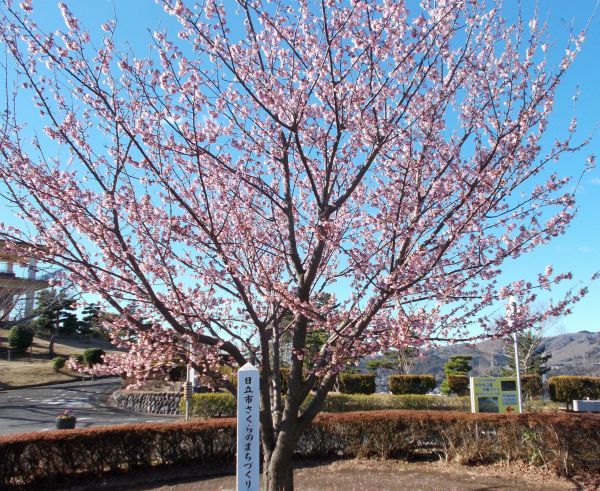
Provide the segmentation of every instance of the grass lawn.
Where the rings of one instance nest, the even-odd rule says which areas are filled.
[[[8,341],[7,343],[8,329],[0,329],[0,388],[13,388],[31,385],[65,381],[72,381],[81,379],[81,375],[66,368],[56,373],[50,363],[50,359],[48,355],[48,338],[35,337],[31,350],[18,355],[11,354],[11,361],[7,360]],[[79,354],[88,348],[100,348],[107,352],[113,352],[118,351],[109,343],[99,339],[92,339],[88,341],[84,339],[56,338],[54,348],[55,356],[62,356],[67,358],[72,355]]]

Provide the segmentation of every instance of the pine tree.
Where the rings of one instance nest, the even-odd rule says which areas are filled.
[[[67,333],[72,333],[76,332],[78,325],[78,319],[74,312],[75,308],[75,299],[69,296],[64,292],[58,292],[50,289],[44,290],[38,295],[37,307],[34,311],[35,319],[32,325],[36,331],[50,336],[48,351],[49,356],[54,356],[54,344],[55,338],[60,330]]]
[[[86,336],[90,335],[95,331],[100,330],[100,325],[102,313],[100,305],[97,303],[93,303],[86,305],[82,312],[82,319],[78,326],[78,330],[79,334]]]
[[[446,376],[440,387],[441,392],[445,394],[450,394],[451,389],[448,383],[448,376],[467,376],[472,368],[470,364],[472,357],[465,355],[456,355],[450,357],[448,361],[444,366],[444,372]]]

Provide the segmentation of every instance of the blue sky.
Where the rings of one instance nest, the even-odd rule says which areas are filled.
[[[504,267],[503,279],[507,281],[533,277],[551,263],[557,271],[572,271],[578,284],[587,285],[592,274],[600,268],[600,167],[585,175],[577,192],[578,214],[566,235]],[[552,122],[547,137],[550,141],[559,136],[563,136],[574,112],[572,97],[578,86],[580,93],[575,110],[578,121],[579,138],[583,139],[593,132],[600,133],[597,128],[600,118],[600,12],[592,23],[582,51],[558,91]],[[116,13],[119,27],[120,44],[129,43],[134,51],[143,57],[151,40],[148,30],[176,27],[174,23],[153,0],[80,0],[67,2],[72,10],[92,32]],[[541,21],[547,20],[552,41],[550,51],[557,59],[562,55],[571,24],[577,32],[584,26],[595,8],[597,0],[577,0],[569,2],[562,0],[524,0],[523,10],[526,19],[537,5]],[[600,331],[600,282],[590,285],[589,295],[574,307],[573,315],[561,320],[549,330],[549,334],[583,330]],[[43,27],[51,29],[64,26],[55,2],[48,0],[34,0],[35,16]],[[596,134],[590,145],[579,153],[565,156],[560,163],[559,172],[566,174],[579,170],[589,154],[594,153],[600,158],[600,134]],[[517,1],[507,0],[505,9],[507,16],[515,16]]]

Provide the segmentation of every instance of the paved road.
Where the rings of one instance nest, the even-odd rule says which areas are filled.
[[[40,387],[0,391],[0,434],[19,433],[34,431],[47,431],[55,428],[55,417],[65,409],[71,409],[77,417],[77,427],[81,428],[100,425],[123,424],[129,423],[174,421],[178,417],[159,415],[142,415],[115,408],[108,405],[108,397],[116,388],[120,387],[120,379],[114,378],[100,380],[59,384]]]

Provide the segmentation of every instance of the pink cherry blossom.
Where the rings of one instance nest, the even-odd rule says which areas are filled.
[[[117,24],[110,20],[89,34],[65,4],[59,5],[66,27],[50,33],[38,29],[28,0],[19,9],[3,6],[0,39],[23,80],[14,100],[29,96],[44,122],[36,140],[11,103],[0,117],[0,175],[10,201],[27,228],[0,225],[0,236],[39,260],[60,267],[63,280],[101,298],[113,316],[106,322],[114,343],[126,349],[124,354],[106,356],[104,365],[85,370],[136,376],[139,383],[181,364],[192,364],[211,385],[235,389],[222,373],[251,361],[262,366],[263,447],[270,490],[279,463],[272,460],[283,420],[296,422],[293,439],[318,411],[341,369],[381,350],[501,337],[550,316],[564,315],[587,290],[569,291],[541,313],[531,307],[538,293],[572,277],[549,267],[535,279],[516,278],[508,284],[501,283],[502,265],[565,233],[576,211],[571,179],[558,174],[559,157],[582,147],[573,141],[577,119],[565,124],[564,137],[549,145],[544,138],[558,85],[580,49],[585,33],[573,35],[557,67],[549,67],[547,31],[536,19],[512,24],[502,16],[502,7],[478,2],[425,0],[411,12],[403,1],[285,1],[204,2],[202,9],[181,0],[160,0],[163,9],[178,22],[177,32],[155,31],[150,55],[119,49]],[[512,294],[521,307],[511,323],[492,312]],[[278,388],[282,364],[290,365],[289,394],[284,401]],[[316,331],[326,340],[317,354],[307,351],[306,337]],[[300,405],[312,390],[312,402],[301,411]],[[582,173],[595,162],[582,163]]]

